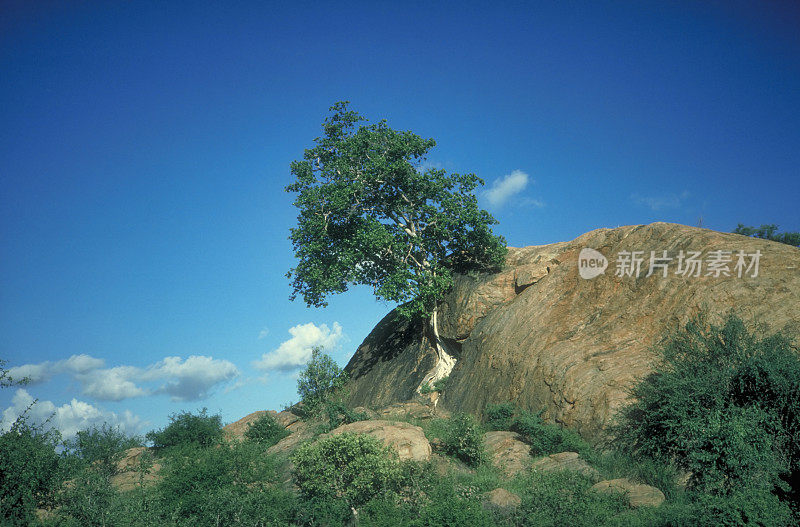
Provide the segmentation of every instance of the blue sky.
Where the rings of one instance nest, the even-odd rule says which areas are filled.
[[[488,182],[479,199],[501,222],[497,229],[515,247],[567,240],[599,227],[666,221],[730,231],[738,224],[778,223],[784,230],[800,230],[800,8],[790,2],[586,2],[499,3],[133,2],[3,2],[0,18],[0,359],[37,381],[21,389],[3,389],[0,400],[5,425],[34,397],[36,417],[52,414],[67,436],[81,427],[107,420],[139,433],[165,425],[169,413],[206,407],[228,421],[296,399],[294,374],[311,346],[322,342],[342,366],[376,322],[392,308],[359,289],[333,298],[325,310],[290,302],[286,272],[294,263],[288,233],[297,214],[283,188],[291,181],[288,165],[310,147],[331,104],[347,98],[364,116],[438,140],[428,162],[454,172],[474,172]]]

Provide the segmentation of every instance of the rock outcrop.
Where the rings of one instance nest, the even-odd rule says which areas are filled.
[[[530,453],[530,447],[522,441],[518,433],[507,431],[492,431],[484,434],[483,438],[486,451],[494,466],[508,477],[512,477],[529,467],[533,459]]]
[[[591,231],[572,241],[521,248],[510,248],[504,270],[492,275],[460,276],[438,310],[439,334],[457,360],[445,393],[437,404],[440,409],[481,414],[487,404],[513,401],[530,411],[544,410],[544,418],[572,427],[587,438],[598,438],[627,397],[628,387],[651,371],[655,354],[653,350],[667,332],[677,329],[700,311],[717,320],[732,310],[750,324],[763,323],[768,331],[781,330],[798,342],[800,335],[800,249],[760,239],[673,224],[657,223]],[[436,364],[436,355],[426,338],[423,323],[400,320],[393,311],[376,326],[345,367],[350,375],[350,403],[355,406],[382,407],[414,399],[416,388]],[[583,248],[595,249],[607,259],[606,272],[588,280],[580,276],[578,258]],[[680,253],[686,255],[698,251],[702,266],[699,276],[678,274]],[[619,275],[617,261],[641,250],[641,272]],[[738,251],[751,255],[759,251],[758,269],[736,268]],[[651,252],[657,259],[665,255],[672,260],[653,260],[667,267],[655,266],[648,277]],[[715,256],[731,260],[719,263],[728,273],[714,271]],[[742,261],[748,266],[754,259],[749,256]]]
[[[533,462],[532,469],[543,472],[556,472],[567,471],[579,473],[593,481],[598,481],[600,478],[600,473],[579,456],[577,452],[562,452],[543,457]]]
[[[620,479],[600,481],[591,487],[591,490],[602,493],[619,493],[625,495],[631,507],[640,507],[647,506],[656,507],[665,501],[665,496],[662,491],[654,487],[644,484],[637,484],[625,478]]]

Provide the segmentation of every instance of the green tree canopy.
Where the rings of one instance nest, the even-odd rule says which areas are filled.
[[[758,228],[744,225],[739,223],[733,233],[760,238],[796,246],[800,246],[800,232],[778,232],[778,225],[774,224],[763,224]]]
[[[293,203],[300,209],[297,226],[290,231],[298,265],[287,274],[293,281],[293,299],[300,294],[309,306],[325,307],[327,294],[345,292],[350,285],[369,285],[378,298],[401,304],[400,313],[408,318],[432,314],[438,300],[452,286],[452,272],[493,270],[502,265],[506,251],[504,239],[492,233],[491,226],[498,223],[489,213],[479,208],[473,191],[484,182],[473,174],[456,174],[433,168],[424,169],[425,156],[435,144],[434,139],[425,139],[409,131],[393,130],[384,120],[371,124],[361,124],[365,119],[342,101],[331,107],[331,114],[323,123],[324,136],[315,140],[316,146],[305,151],[303,159],[291,163],[291,171],[297,180],[285,189],[298,195]]]

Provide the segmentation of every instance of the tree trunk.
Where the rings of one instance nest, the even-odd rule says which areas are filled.
[[[448,376],[452,370],[456,362],[455,357],[448,353],[446,346],[439,336],[437,316],[437,310],[434,308],[429,325],[430,335],[427,337],[436,354],[436,363],[434,366],[423,379],[417,389],[418,394],[421,388],[427,384],[431,386],[437,381]]]

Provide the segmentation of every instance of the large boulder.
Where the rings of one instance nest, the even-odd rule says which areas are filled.
[[[504,267],[499,273],[456,277],[452,291],[447,295],[437,313],[439,332],[446,349],[458,359],[437,408],[481,414],[487,404],[511,401],[530,411],[544,410],[543,418],[570,426],[589,439],[598,438],[627,398],[631,385],[653,370],[654,348],[668,331],[676,330],[701,311],[717,321],[732,310],[750,324],[763,323],[768,331],[782,330],[797,342],[800,332],[800,249],[788,245],[739,235],[665,223],[594,230],[570,242],[510,249]],[[379,407],[414,399],[417,387],[438,362],[425,321],[406,322],[392,312],[376,326],[348,363],[350,404]],[[595,278],[583,279],[579,272],[579,256],[583,248],[595,249],[607,259],[607,270]],[[704,264],[699,277],[677,274],[679,252],[699,251]],[[642,251],[643,262],[640,275],[617,274],[617,262],[627,252]],[[728,275],[706,276],[714,251],[731,251]],[[735,267],[738,250],[750,255],[760,251],[758,274],[752,269],[739,277]],[[659,258],[667,250],[667,277],[658,266],[648,275],[651,251]]]
[[[587,477],[593,481],[599,481],[600,475],[598,471],[584,460],[575,452],[562,452],[543,457],[533,462],[532,467],[533,470],[544,472],[553,472],[568,471],[575,472]]]
[[[483,437],[484,445],[493,465],[504,473],[507,477],[512,477],[529,467],[533,459],[530,453],[530,447],[522,441],[520,435],[514,432],[504,431],[493,431],[485,433]]]
[[[601,493],[619,493],[625,495],[631,507],[638,507],[649,506],[656,507],[665,501],[665,496],[662,491],[654,487],[644,484],[635,483],[625,478],[600,481],[591,487],[592,490]]]
[[[361,421],[340,426],[326,435],[338,435],[344,433],[366,434],[376,437],[396,451],[400,460],[427,461],[431,455],[431,447],[422,429],[408,423],[379,420]]]

